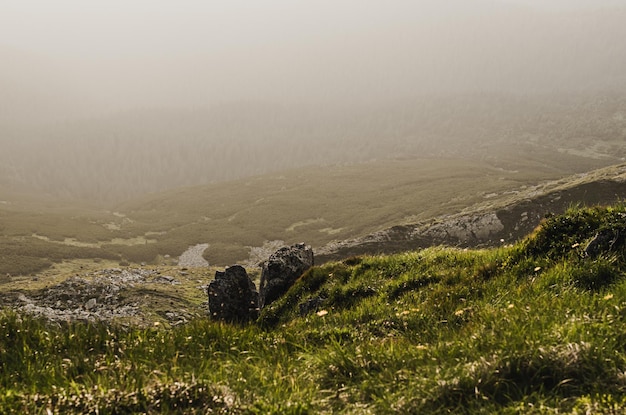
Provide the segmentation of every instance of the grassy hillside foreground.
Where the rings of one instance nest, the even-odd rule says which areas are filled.
[[[199,318],[175,328],[132,328],[110,324],[52,324],[4,310],[0,317],[0,413],[336,413],[621,413],[626,407],[626,205],[605,208],[570,209],[565,215],[548,218],[534,234],[514,246],[474,251],[437,247],[390,256],[356,257],[314,268],[305,274],[281,300],[264,309],[258,322],[247,326],[226,325]]]

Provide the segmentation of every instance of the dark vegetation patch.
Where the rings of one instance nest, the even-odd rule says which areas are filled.
[[[13,275],[27,275],[39,272],[49,267],[56,262],[60,262],[66,259],[92,259],[96,258],[114,260],[119,259],[119,255],[113,251],[103,248],[80,247],[44,241],[36,238],[24,237],[24,238],[4,240],[0,241],[0,275],[8,274]]]
[[[48,268],[54,263],[44,258],[11,254],[4,254],[0,256],[0,275],[4,276],[9,275],[27,275],[36,273]]]
[[[545,221],[533,237],[528,239],[522,248],[524,254],[536,256],[542,255],[554,259],[570,255],[584,256],[589,254],[585,250],[596,237],[605,233],[609,233],[614,237],[608,238],[606,245],[600,248],[600,252],[606,255],[613,253],[623,255],[623,246],[626,239],[626,215],[621,208],[603,208],[598,207],[586,209],[570,209],[565,214],[551,217]]]

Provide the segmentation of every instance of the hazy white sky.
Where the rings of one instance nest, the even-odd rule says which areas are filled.
[[[76,56],[77,53],[100,58],[139,54],[140,55],[202,53],[219,52],[223,48],[263,46],[266,42],[306,42],[311,38],[341,36],[342,32],[380,29],[380,25],[402,25],[435,14],[459,14],[471,11],[470,2],[457,2],[455,7],[430,0],[398,0],[394,2],[363,0],[324,0],[306,1],[280,0],[204,0],[165,1],[161,0],[110,0],[106,1],[64,0],[47,1],[17,0],[3,0],[0,10],[0,42],[33,52]]]
[[[562,11],[576,9],[586,9],[602,7],[606,7],[623,6],[623,0],[499,0],[502,1],[540,9],[545,9],[555,11]]]
[[[424,18],[469,14],[497,8],[498,3],[509,3],[534,8],[560,11],[621,5],[624,0],[431,0],[301,0],[181,0],[3,0],[0,4],[0,43],[39,53],[69,55],[75,58],[77,53],[92,58],[103,58],[129,55],[178,54],[205,52],[245,44],[250,47],[263,42],[289,42],[290,37],[305,42],[307,37],[340,35],[342,31],[375,30],[377,25],[399,25],[416,22]]]
[[[578,10],[622,5],[625,0],[273,0],[0,0],[0,46],[33,54],[45,67],[56,68],[81,88],[90,88],[103,100],[116,105],[125,101],[129,106],[159,104],[183,105],[186,101],[195,105],[221,99],[299,99],[314,95],[318,100],[333,94],[357,97],[365,90],[373,97],[427,87],[435,83],[453,88],[486,82],[484,65],[490,65],[493,88],[500,88],[510,79],[520,80],[519,74],[511,75],[513,66],[526,68],[525,76],[532,76],[529,62],[551,57],[552,52],[535,48],[531,41],[544,42],[535,35],[542,23],[530,13],[538,12],[558,15]],[[581,51],[598,46],[582,44]],[[507,45],[520,48],[513,55]],[[566,56],[558,64],[571,65]],[[519,39],[506,30],[518,30]],[[463,68],[462,78],[452,72]],[[417,86],[410,83],[419,78],[422,83]],[[485,41],[498,43],[483,48]],[[464,20],[477,18],[466,26]],[[558,43],[553,37],[551,47]]]

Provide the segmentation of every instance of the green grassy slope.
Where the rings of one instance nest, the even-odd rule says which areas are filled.
[[[571,209],[564,215],[550,218],[532,236],[510,247],[476,251],[437,247],[395,255],[356,257],[312,269],[279,301],[264,309],[258,322],[247,326],[232,326],[200,319],[172,329],[136,328],[95,324],[51,325],[6,311],[0,317],[0,412],[105,413],[509,413],[620,413],[626,410],[626,351],[624,344],[626,318],[626,205],[606,208]],[[608,236],[592,250],[589,245],[598,234]]]

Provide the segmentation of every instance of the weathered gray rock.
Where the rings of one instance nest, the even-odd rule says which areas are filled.
[[[96,307],[97,303],[97,299],[96,298],[92,298],[88,300],[85,305],[85,309],[88,311],[90,311]],[[60,304],[60,301],[57,302]]]
[[[224,272],[216,271],[215,278],[208,286],[208,295],[209,311],[212,319],[230,322],[246,322],[257,319],[259,310],[258,305],[258,293],[255,285],[249,277],[245,269],[239,265],[236,265],[226,268]]]
[[[283,247],[270,256],[267,262],[263,265],[261,278],[259,298],[260,307],[262,308],[270,304],[284,294],[295,282],[303,273],[314,265],[314,260],[313,251],[311,247],[301,243],[288,247]]]
[[[464,244],[472,242],[485,241],[489,240],[493,236],[504,230],[504,226],[495,212],[490,212],[482,215],[464,215],[449,219],[438,224],[434,224],[424,231],[423,234],[436,240],[447,241]]]

